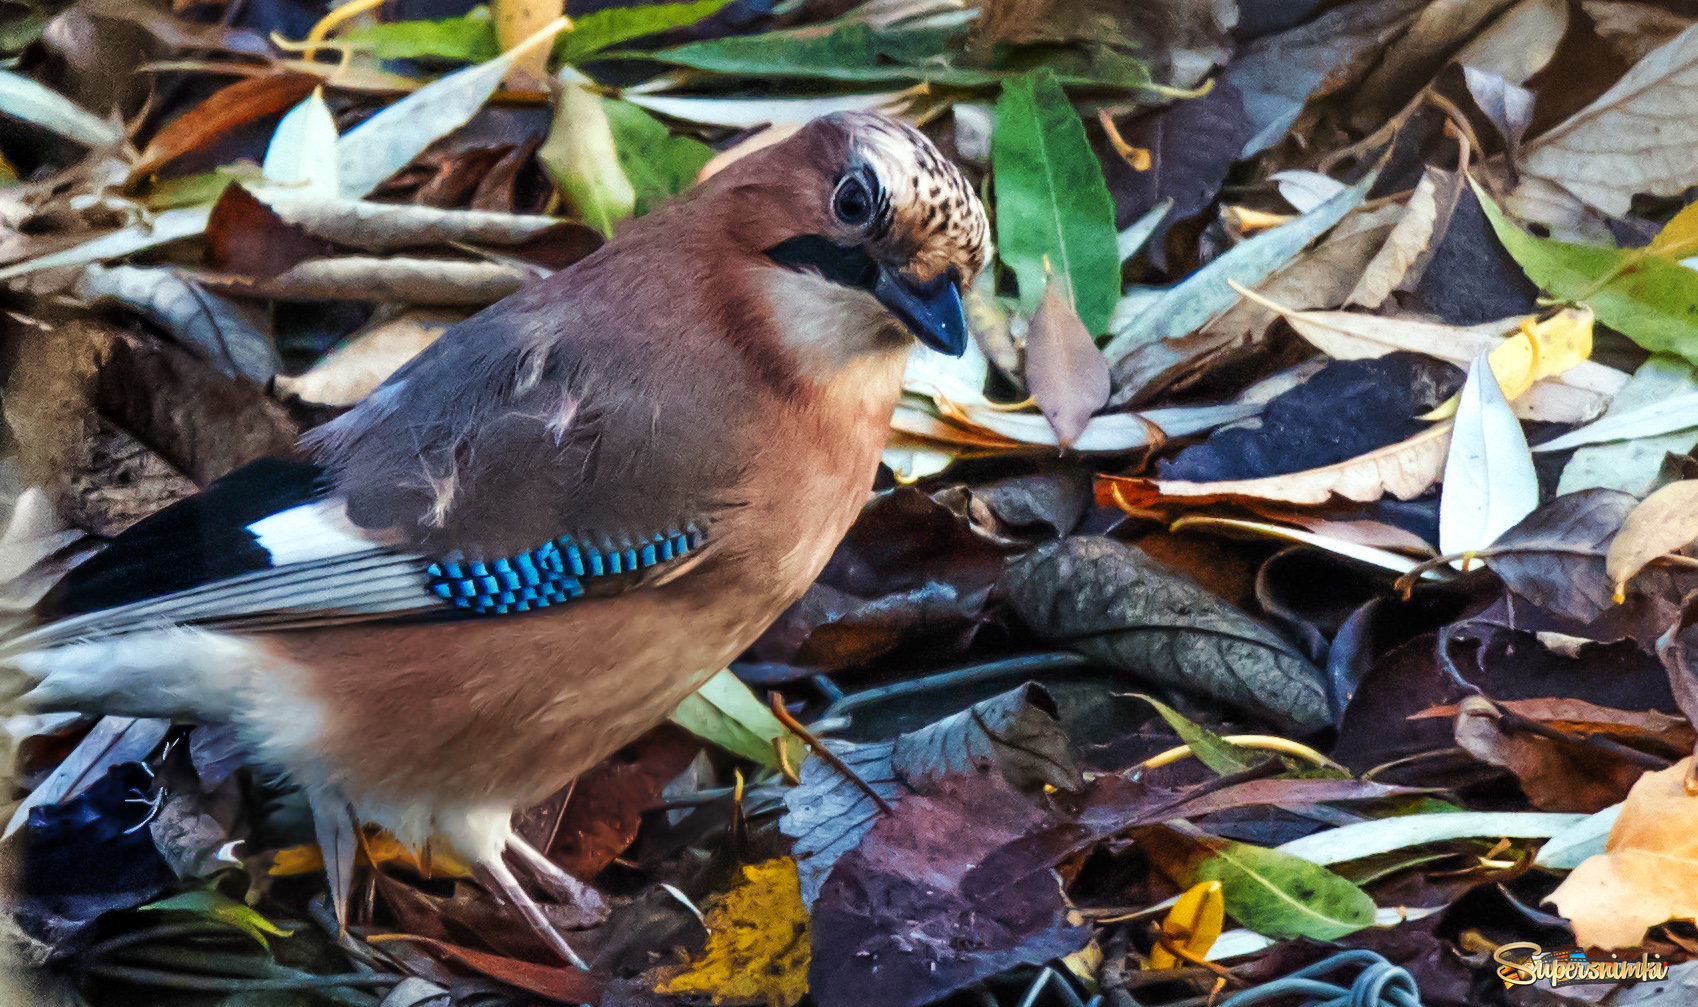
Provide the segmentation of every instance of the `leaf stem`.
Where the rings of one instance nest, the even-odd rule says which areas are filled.
[[[839,757],[828,749],[819,738],[805,728],[784,706],[781,694],[774,691],[771,695],[771,708],[774,715],[783,725],[804,741],[813,752],[829,764],[841,775],[846,778],[871,799],[884,815],[890,815],[894,809],[874,788],[856,773]]]

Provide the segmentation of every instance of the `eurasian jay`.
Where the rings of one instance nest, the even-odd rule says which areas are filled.
[[[255,764],[286,773],[308,794],[339,920],[344,922],[357,827],[373,822],[416,849],[435,838],[475,865],[563,957],[578,960],[508,868],[506,853],[553,891],[594,896],[513,834],[509,819],[656,723],[754,640],[815,579],[868,496],[912,341],[960,355],[968,338],[959,295],[991,254],[987,215],[970,185],[921,133],[886,116],[860,112],[818,118],[788,140],[742,158],[677,201],[627,225],[596,254],[454,326],[353,409],[303,439],[311,463],[264,459],[134,526],[65,578],[37,607],[38,624],[4,648],[35,683],[24,702],[34,709],[231,722]]]

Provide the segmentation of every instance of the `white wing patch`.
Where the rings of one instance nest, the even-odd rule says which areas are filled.
[[[255,536],[259,544],[270,556],[273,567],[313,562],[381,550],[382,545],[360,534],[347,517],[345,503],[331,500],[304,504],[266,517],[247,526],[247,530]]]

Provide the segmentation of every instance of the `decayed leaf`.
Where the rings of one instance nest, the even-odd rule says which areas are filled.
[[[1047,287],[1045,257],[1054,262],[1055,271],[1070,284],[1073,304],[1086,330],[1093,335],[1105,331],[1119,292],[1119,261],[1112,203],[1097,160],[1088,145],[1082,122],[1052,72],[1045,71],[1007,81],[997,108],[998,127],[992,136],[998,254],[1016,275],[1022,302],[1029,310],[1036,309]]]
[[[1320,673],[1290,643],[1197,585],[1156,565],[1135,548],[1107,538],[1077,536],[1040,545],[1008,566],[1003,588],[1015,613],[1041,637],[1067,645],[1139,678],[1211,698],[1227,706],[1293,730],[1313,729],[1331,720]]]
[[[1698,539],[1698,480],[1683,480],[1665,486],[1642,501],[1627,517],[1609,549],[1606,563],[1609,575],[1614,583],[1617,601],[1623,597],[1626,584],[1649,563],[1661,556],[1674,552]]]
[[[1521,429],[1493,373],[1489,354],[1482,353],[1475,361],[1460,396],[1444,472],[1439,514],[1440,551],[1451,555],[1486,547],[1537,507],[1538,483],[1531,455]]]
[[[1582,110],[1528,144],[1520,167],[1531,182],[1554,186],[1613,217],[1625,215],[1635,194],[1675,195],[1698,179],[1689,151],[1698,143],[1698,123],[1685,113],[1698,82],[1698,29],[1695,25],[1638,61],[1615,85]]]
[[[197,348],[216,369],[228,377],[241,376],[262,386],[276,374],[281,361],[264,325],[268,326],[267,312],[236,302],[202,288],[179,271],[169,267],[113,266],[90,265],[81,271],[73,288],[75,295],[90,302],[106,299],[124,304],[158,324],[184,344]]]
[[[537,277],[543,272],[512,261],[471,261],[407,257],[343,256],[305,260],[274,276],[255,279],[202,273],[189,274],[207,285],[241,295],[289,300],[364,300],[425,305],[461,305],[482,306],[495,303]]]
[[[1028,328],[1025,372],[1031,394],[1054,430],[1060,447],[1070,447],[1084,430],[1092,415],[1106,403],[1110,390],[1107,363],[1063,291],[1067,279],[1048,276],[1044,296]]]
[[[619,164],[608,116],[599,97],[589,89],[590,80],[569,67],[561,70],[554,92],[554,116],[547,139],[537,157],[572,204],[578,216],[604,234],[611,235],[615,223],[631,215],[635,206],[636,192]]]
[[[1221,884],[1217,879],[1197,883],[1180,896],[1161,923],[1161,935],[1165,941],[1187,952],[1194,958],[1204,958],[1223,930],[1225,905]],[[1151,949],[1146,968],[1153,970],[1183,967],[1190,963],[1178,958],[1161,943]]]
[[[1271,937],[1305,936],[1318,940],[1332,940],[1374,923],[1374,901],[1356,885],[1318,864],[1277,850],[1216,838],[1189,826],[1161,826],[1139,833],[1139,844],[1163,872],[1187,887],[1210,880],[1220,882],[1227,911],[1247,928]]]
[[[410,248],[456,243],[503,247],[547,238],[552,232],[577,241],[576,231],[588,231],[580,225],[547,216],[458,209],[447,209],[411,204],[389,204],[353,199],[296,198],[284,191],[266,190],[259,194],[281,220],[327,241],[371,252],[390,252]],[[585,254],[594,249],[594,243],[584,238]]]
[[[413,309],[375,323],[350,337],[316,362],[309,370],[297,376],[278,375],[275,380],[276,392],[282,396],[295,396],[307,402],[335,406],[349,406],[361,400],[398,368],[437,339],[446,327],[464,318],[464,313],[420,308]]]
[[[1548,898],[1572,923],[1577,944],[1584,947],[1619,948],[1640,944],[1648,928],[1666,920],[1698,918],[1698,796],[1689,793],[1683,784],[1694,763],[1690,757],[1667,769],[1643,775],[1631,790],[1607,841],[1605,853],[1582,862]]]
[[[97,117],[58,92],[27,77],[0,69],[0,112],[35,124],[90,147],[101,148],[115,145],[123,139],[123,132],[120,128]]]
[[[1459,65],[1488,73],[1513,88],[1524,83],[1549,64],[1568,31],[1568,3],[1564,0],[1520,0],[1495,20],[1451,59]],[[1494,109],[1482,108],[1497,121]],[[1470,90],[1478,97],[1471,83]]]
[[[915,790],[924,790],[952,774],[965,774],[995,767],[1010,786],[1024,792],[1041,792],[1045,787],[1077,791],[1083,782],[1075,765],[1052,698],[1040,686],[1030,684],[980,702],[959,713],[897,738],[891,753],[891,767],[902,781]]]
[[[791,1007],[808,992],[807,974],[811,955],[810,916],[801,901],[795,862],[788,857],[742,867],[743,882],[709,903],[704,923],[709,933],[707,949],[684,970],[666,969],[656,985],[657,993],[706,996],[715,1004],[759,1002],[777,1007]]]

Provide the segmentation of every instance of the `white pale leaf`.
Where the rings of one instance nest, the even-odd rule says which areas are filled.
[[[1698,392],[1690,392],[1620,413],[1612,413],[1595,422],[1537,446],[1534,450],[1540,452],[1563,450],[1587,445],[1657,436],[1698,427]]]
[[[1541,849],[1534,865],[1552,870],[1572,870],[1589,857],[1604,853],[1609,834],[1621,812],[1623,805],[1618,803],[1586,817],[1552,836]]]
[[[743,129],[764,125],[801,124],[819,116],[844,111],[865,111],[887,109],[897,104],[904,97],[901,92],[794,99],[730,98],[661,95],[628,90],[622,94],[622,98],[650,111],[685,121]]]
[[[562,17],[495,59],[444,76],[388,106],[340,138],[336,146],[340,194],[353,199],[367,195],[436,140],[464,124],[483,106],[524,52],[546,43],[566,26]]]
[[[0,281],[45,269],[75,266],[117,258],[201,233],[205,230],[211,211],[210,203],[197,206],[167,210],[146,221],[111,232],[61,251],[21,262],[0,270]]]
[[[1446,555],[1484,548],[1535,509],[1538,503],[1538,483],[1531,455],[1521,427],[1491,370],[1487,352],[1474,361],[1460,396],[1443,477],[1439,515],[1440,548]]]
[[[331,111],[323,99],[322,88],[317,88],[280,120],[266,151],[262,171],[268,185],[281,187],[307,197],[334,198],[340,193],[337,151],[339,136]]]
[[[1381,548],[1288,526],[1266,522],[1206,516],[1187,516],[1174,523],[1170,530],[1212,527],[1247,531],[1304,544],[1370,565],[1401,574],[1414,570],[1420,560]],[[1436,580],[1448,579],[1444,571],[1430,569],[1422,572],[1423,579]]]
[[[0,69],[0,113],[27,121],[86,146],[98,148],[112,146],[123,139],[123,129],[92,114],[63,95],[27,77]]]
[[[1616,84],[1584,108],[1526,145],[1520,169],[1528,178],[1558,186],[1586,204],[1612,216],[1625,216],[1636,193],[1673,196],[1698,181],[1698,162],[1691,154],[1698,145],[1698,116],[1692,115],[1693,95],[1698,89],[1698,25],[1693,25],[1637,62]]]
[[[1323,866],[1390,852],[1428,843],[1468,838],[1543,838],[1553,836],[1589,817],[1582,814],[1525,812],[1442,812],[1402,816],[1356,823],[1317,833],[1279,846],[1278,850]]]
[[[1316,172],[1304,170],[1285,170],[1273,174],[1269,177],[1277,183],[1281,196],[1300,213],[1308,213],[1345,188],[1345,184],[1330,177]]]
[[[1564,466],[1557,490],[1558,495],[1595,487],[1612,488],[1643,496],[1660,482],[1667,455],[1684,455],[1698,443],[1698,425],[1686,425],[1681,410],[1698,415],[1698,405],[1687,400],[1698,393],[1698,377],[1689,361],[1669,355],[1654,355],[1638,367],[1629,383],[1614,397],[1602,422],[1566,436],[1584,435],[1586,439],[1619,433],[1630,427],[1629,437],[1621,440],[1603,440],[1580,447]],[[1683,426],[1665,433],[1652,432],[1664,422]],[[1628,414],[1639,414],[1639,418],[1630,419]]]
[[[1139,219],[1118,234],[1117,241],[1119,257],[1123,263],[1130,259],[1147,241],[1167,216],[1173,205],[1173,200],[1169,198],[1161,201]]]

